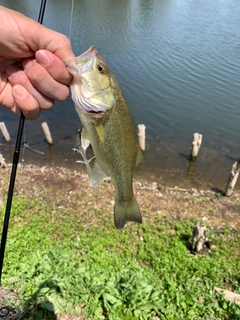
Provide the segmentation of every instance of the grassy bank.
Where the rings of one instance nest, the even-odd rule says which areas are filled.
[[[116,230],[113,225],[112,208],[114,199],[112,186],[110,182],[103,183],[97,194],[88,185],[86,176],[73,172],[35,168],[26,168],[19,171],[13,204],[3,274],[3,286],[13,291],[19,299],[7,296],[18,314],[24,314],[25,319],[156,319],[240,319],[240,308],[236,304],[224,300],[223,296],[213,290],[214,285],[240,294],[240,239],[239,194],[227,199],[208,191],[169,189],[156,185],[149,185],[143,181],[135,183],[135,190],[142,212],[144,221],[143,225],[130,224],[121,231]],[[212,249],[204,255],[193,255],[188,248],[193,226],[202,219],[207,226],[207,233]],[[1,194],[6,199],[9,169],[1,174]],[[4,206],[0,211],[2,223],[4,212]]]

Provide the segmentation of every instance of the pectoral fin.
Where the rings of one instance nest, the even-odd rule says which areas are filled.
[[[93,166],[92,174],[90,178],[91,182],[91,184],[93,187],[97,187],[100,183],[104,181],[108,176],[101,168],[95,160],[94,168]]]
[[[87,130],[83,127],[81,134],[81,145],[83,149],[84,150],[86,151],[90,144],[90,140],[88,138]]]
[[[84,127],[81,132],[77,142],[77,146],[76,150],[80,153],[83,159],[83,160],[79,160],[76,162],[83,163],[86,165],[88,175],[89,175],[90,182],[93,187],[96,187],[103,181],[108,177],[107,175],[101,168],[95,160],[95,162],[93,168],[90,166],[90,162],[96,157],[94,155],[91,159],[87,159],[86,152],[90,144],[90,140],[88,139],[88,135],[87,131]],[[100,125],[96,128],[102,135],[105,132],[101,130],[105,130],[104,129],[102,125]]]
[[[103,142],[105,134],[105,131],[102,123],[98,123],[100,124],[96,124],[95,127],[99,137],[102,142]]]

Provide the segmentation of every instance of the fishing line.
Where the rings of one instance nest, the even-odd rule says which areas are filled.
[[[73,152],[73,154],[76,150],[78,141],[78,137],[79,131],[81,127],[81,123],[77,113],[76,111],[76,123],[78,130],[77,128],[76,135],[77,135],[75,145],[73,149],[72,148]],[[72,29],[73,19],[74,4],[74,0],[72,0],[71,7],[70,21],[69,30],[69,41],[71,38]]]
[[[0,249],[0,283],[1,285],[2,272],[4,256],[6,244],[8,228],[10,216],[11,207],[13,195],[15,181],[17,169],[21,147],[21,142],[23,133],[25,118],[22,112],[21,114],[19,122],[17,137],[14,154],[13,157],[12,165],[12,169],[10,179],[7,200],[4,221],[2,232],[1,244]],[[42,0],[41,3],[38,20],[39,23],[42,24],[47,0]]]
[[[69,30],[69,39],[71,39],[72,30],[73,18],[74,4],[74,0],[72,0],[71,7],[70,23]],[[77,127],[78,129],[76,133],[77,135],[78,133],[78,131],[81,126],[81,123],[77,114],[77,113],[76,111],[77,118],[76,116]]]
[[[69,41],[71,38],[72,26],[73,16],[74,2],[74,0],[72,0],[71,12],[70,19],[69,34]]]

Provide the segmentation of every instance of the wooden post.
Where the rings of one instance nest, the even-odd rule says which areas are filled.
[[[44,132],[46,138],[49,144],[52,145],[53,143],[53,141],[50,130],[47,123],[45,122],[44,121],[41,125]]]
[[[229,178],[225,193],[223,193],[227,196],[230,196],[233,192],[233,190],[237,181],[239,175],[240,169],[240,158],[239,161],[234,163],[232,167],[232,169]]]
[[[234,302],[238,305],[240,306],[240,294],[235,293],[228,290],[225,290],[221,288],[215,287],[214,286],[214,291],[215,291],[223,295],[224,295],[225,300],[229,301],[233,301]]]
[[[209,241],[207,237],[206,236],[206,226],[202,225],[199,224],[201,223],[197,223],[197,225],[193,228],[192,243],[192,251],[197,253],[202,252],[205,248],[209,246]]]
[[[138,127],[139,144],[141,150],[144,151],[145,151],[145,132],[146,126],[143,124],[139,124]]]
[[[194,133],[193,135],[192,148],[190,156],[190,160],[196,160],[198,154],[202,141],[202,135],[198,133]]]
[[[5,159],[0,152],[0,168],[5,168],[7,166],[5,160]]]
[[[0,208],[1,210],[4,206],[4,202],[1,192],[0,193]]]
[[[7,142],[10,142],[11,140],[10,136],[4,122],[0,122],[0,130],[1,130],[4,137]]]

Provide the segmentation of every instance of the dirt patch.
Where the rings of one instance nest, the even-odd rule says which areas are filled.
[[[143,219],[143,223],[151,223],[158,217],[163,220],[182,220],[188,218],[196,218],[216,227],[226,224],[233,228],[240,228],[240,192],[236,190],[231,197],[224,197],[221,193],[210,190],[184,189],[176,187],[172,188],[144,180],[134,181],[134,191],[142,213]],[[100,208],[113,214],[113,208],[115,193],[114,188],[110,180],[103,183],[96,190],[90,186],[88,176],[83,172],[72,171],[64,168],[54,167],[23,166],[19,165],[15,185],[14,194],[23,195],[30,199],[36,199],[41,203],[54,204],[61,208],[67,208],[69,214],[79,212],[79,220],[84,219],[86,223],[86,227],[90,227],[91,223],[97,223],[91,215],[86,218],[85,209],[91,205],[94,208]],[[3,205],[3,197],[7,197],[11,165],[4,169],[1,169],[0,188],[0,205]]]
[[[14,292],[10,292],[10,291],[3,287],[0,287],[0,319],[13,320],[14,320],[18,319],[18,317],[11,308],[12,307],[6,307],[7,304],[8,306],[8,301],[11,301],[11,303],[15,302],[17,304],[20,302],[17,296]]]

